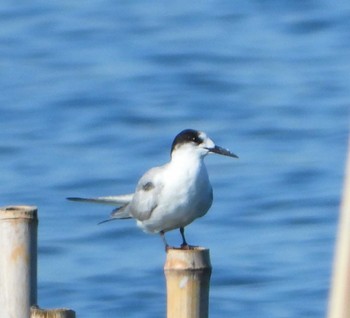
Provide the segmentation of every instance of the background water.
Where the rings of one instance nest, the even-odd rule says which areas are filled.
[[[213,268],[209,317],[323,317],[326,311],[337,222],[347,144],[350,73],[350,4],[345,1],[178,1],[172,2],[148,1],[33,1],[25,3],[4,0],[0,6],[0,128],[0,145],[1,205],[30,204],[39,206],[39,303],[44,308],[69,307],[77,311],[78,317],[165,317],[164,251],[160,237],[144,235],[131,220],[96,226],[110,213],[110,207],[70,203],[64,197],[108,195],[133,192],[136,180],[149,168],[167,161],[172,138],[184,128],[204,129],[219,145],[229,148],[240,156],[239,160],[216,156],[205,158],[214,189],[215,201],[210,212],[187,228],[188,242],[210,248]],[[180,244],[179,233],[169,234],[171,244]]]

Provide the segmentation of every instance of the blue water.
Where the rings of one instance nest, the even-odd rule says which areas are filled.
[[[26,4],[4,1],[0,4],[0,128],[0,145],[1,205],[27,204],[39,207],[39,303],[43,308],[66,307],[74,309],[80,317],[165,317],[165,282],[163,274],[165,255],[160,237],[143,234],[131,220],[96,226],[111,212],[109,207],[71,203],[64,199],[68,196],[97,196],[132,192],[137,179],[149,168],[167,162],[172,138],[185,127],[204,130],[217,144],[229,148],[240,156],[239,160],[216,156],[205,158],[214,189],[215,201],[209,213],[186,228],[188,242],[210,248],[213,271],[211,283],[210,317],[260,317],[265,318],[323,317],[326,311],[348,136],[350,88],[350,4],[345,1],[174,1],[89,1],[79,2],[63,1],[32,1]],[[168,239],[173,244],[180,244],[180,237],[176,230]]]

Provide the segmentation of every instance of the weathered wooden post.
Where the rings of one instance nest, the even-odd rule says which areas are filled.
[[[209,250],[201,247],[196,247],[192,249],[168,249],[164,269],[166,278],[167,292],[167,318],[208,318],[209,304],[209,290],[211,271],[211,267]]]
[[[11,207],[0,208],[0,307],[0,317],[4,317],[26,318],[30,317],[30,306],[36,304],[37,300],[37,227],[38,223],[37,214],[37,208],[30,206],[19,206]]]

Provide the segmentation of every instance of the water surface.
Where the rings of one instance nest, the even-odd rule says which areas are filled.
[[[216,156],[205,158],[214,189],[215,201],[210,212],[187,228],[188,242],[210,248],[213,270],[211,285],[210,317],[320,317],[325,315],[329,288],[334,243],[343,176],[348,129],[349,81],[349,4],[345,2],[309,1],[269,1],[204,2],[144,3],[140,1],[34,2],[20,6],[6,1],[0,5],[1,30],[0,35],[0,128],[1,205],[31,204],[39,207],[39,303],[43,308],[68,307],[76,310],[78,317],[111,317],[123,314],[128,317],[165,317],[164,251],[160,237],[143,234],[131,220],[96,226],[111,212],[109,207],[75,204],[64,200],[68,196],[97,196],[132,192],[137,179],[149,168],[167,162],[173,137],[185,127],[203,130],[220,145],[229,148],[240,156],[239,160]],[[180,235],[169,232],[169,242],[180,244]]]

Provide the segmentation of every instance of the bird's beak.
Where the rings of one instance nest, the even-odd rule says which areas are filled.
[[[228,150],[219,146],[216,145],[212,148],[207,148],[209,151],[210,152],[218,154],[235,158],[239,158],[239,157]]]

